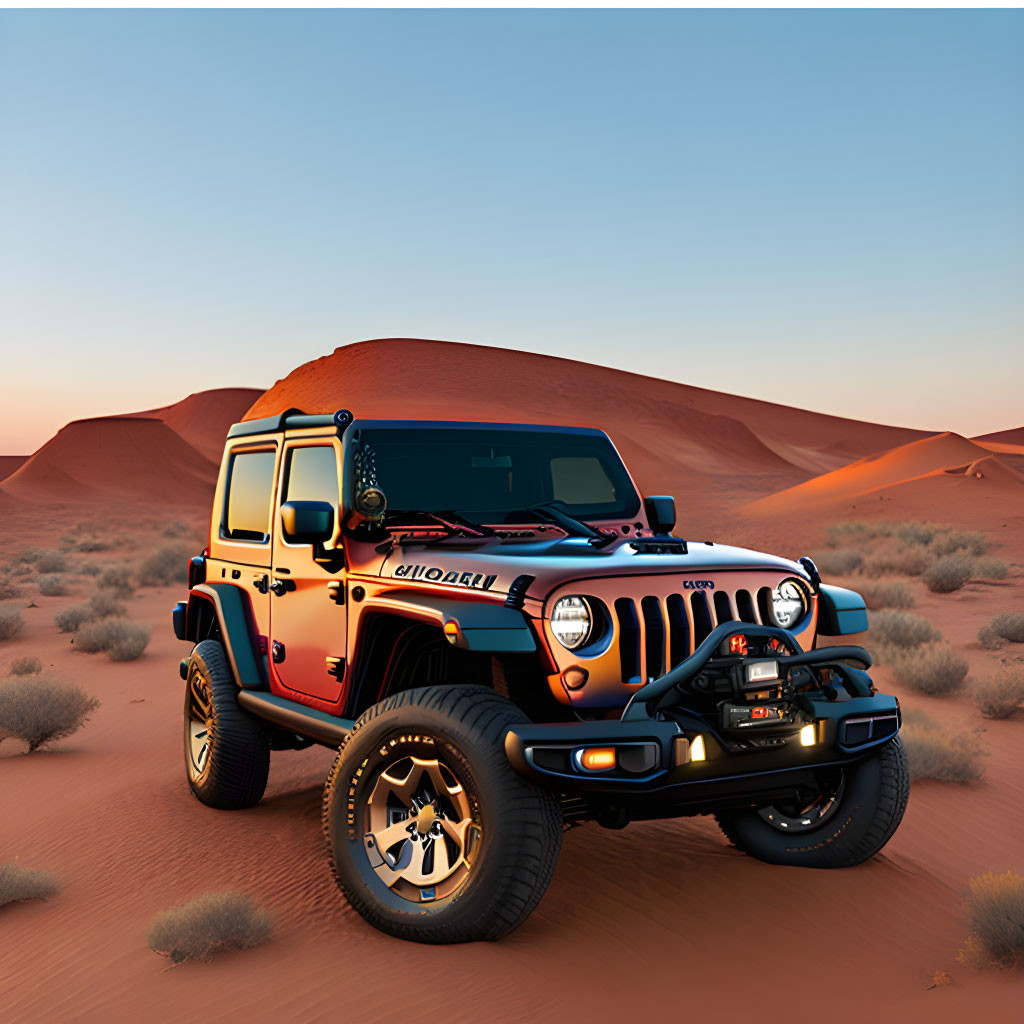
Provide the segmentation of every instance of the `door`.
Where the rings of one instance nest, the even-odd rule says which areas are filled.
[[[336,538],[340,490],[340,447],[326,439],[288,442],[283,453],[279,498],[275,512],[272,572],[270,585],[271,627],[270,664],[281,696],[303,695],[336,705],[343,697],[346,647],[345,571],[337,562],[328,566],[316,561],[313,545],[292,543],[283,536],[280,507],[284,502],[301,500],[327,502],[334,507]]]

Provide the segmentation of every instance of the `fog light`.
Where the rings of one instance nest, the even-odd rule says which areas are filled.
[[[800,742],[802,746],[810,746],[815,744],[816,740],[816,725],[812,723],[802,727],[799,733]]]
[[[706,753],[703,735],[698,734],[690,745],[690,762],[706,761]]]
[[[600,748],[586,748],[577,752],[576,757],[577,765],[582,769],[588,771],[606,771],[614,768],[616,764],[616,755],[614,747],[604,747]]]
[[[779,667],[778,662],[772,661],[764,661],[751,663],[747,665],[747,672],[748,682],[752,683],[773,680],[779,678]]]

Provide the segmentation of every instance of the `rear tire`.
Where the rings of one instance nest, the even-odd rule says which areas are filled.
[[[269,775],[270,739],[258,720],[241,708],[237,701],[237,687],[222,645],[218,641],[204,640],[195,647],[190,657],[186,677],[184,720],[185,763],[190,790],[202,803],[218,809],[240,809],[258,804],[264,793]]]
[[[489,688],[473,686],[435,686],[401,692],[368,709],[342,744],[324,792],[323,825],[335,880],[354,909],[373,926],[397,938],[429,943],[452,943],[499,939],[521,924],[540,901],[553,875],[561,845],[562,815],[556,797],[527,783],[508,765],[503,740],[510,725],[528,721],[519,709]]]
[[[768,863],[823,868],[849,867],[864,862],[879,852],[893,835],[903,816],[908,801],[910,782],[906,754],[900,737],[896,736],[854,764],[846,767],[831,794],[823,794],[822,801],[831,796],[831,802],[814,812],[791,807],[751,808],[716,816],[722,831],[737,848]]]

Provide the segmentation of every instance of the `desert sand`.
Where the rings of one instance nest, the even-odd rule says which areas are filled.
[[[52,901],[0,907],[0,1018],[4,1021],[469,1021],[610,1021],[649,1015],[728,1021],[752,1015],[763,1021],[1017,1020],[1024,987],[1019,974],[971,971],[954,960],[967,931],[959,899],[969,877],[986,870],[1024,872],[1024,720],[986,722],[966,697],[931,698],[901,691],[884,665],[874,672],[878,686],[939,720],[981,730],[989,752],[983,781],[971,787],[915,782],[904,824],[880,856],[858,868],[830,872],[768,866],[741,855],[706,818],[633,825],[617,833],[590,824],[568,832],[555,878],[537,913],[502,943],[427,948],[377,934],[344,904],[330,877],[319,829],[319,796],[333,753],[322,748],[273,754],[268,795],[258,807],[235,813],[212,811],[191,798],[182,763],[182,688],[176,664],[189,650],[172,636],[168,614],[183,587],[142,589],[128,601],[130,618],[153,624],[153,639],[141,660],[120,664],[80,652],[53,626],[53,613],[92,594],[91,578],[71,575],[72,590],[62,597],[40,597],[29,581],[17,600],[27,627],[0,648],[0,677],[14,658],[32,654],[103,701],[84,730],[28,757],[13,740],[0,744],[0,858],[55,871],[64,888]],[[141,558],[171,520],[182,519],[199,550],[223,434],[253,398],[250,418],[295,406],[311,412],[347,407],[361,415],[579,423],[608,428],[646,493],[676,493],[680,533],[757,546],[794,557],[821,546],[823,526],[842,518],[926,518],[986,530],[1011,568],[1008,579],[938,596],[912,581],[918,607],[980,674],[1009,654],[981,650],[976,629],[996,613],[1024,606],[1024,482],[996,445],[1015,447],[1024,429],[975,440],[847,420],[549,357],[402,339],[353,345],[295,371],[261,397],[239,391],[206,392],[162,410],[70,424],[0,484],[0,564],[24,544],[59,548],[60,537],[94,529],[118,539],[118,550],[68,554],[72,562],[105,566]],[[203,893],[227,888],[245,890],[277,920],[271,941],[262,948],[172,969],[145,946],[144,931],[155,913]],[[931,988],[934,971],[947,971],[953,983]],[[980,478],[965,468],[995,458]]]

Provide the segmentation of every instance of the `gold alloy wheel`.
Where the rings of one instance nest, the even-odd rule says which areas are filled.
[[[212,704],[210,695],[205,679],[198,671],[193,670],[189,675],[188,714],[188,739],[189,771],[193,779],[199,779],[203,774],[208,764],[209,756],[210,723],[212,716]]]
[[[450,767],[437,759],[406,756],[390,765],[379,777],[367,801],[364,849],[375,874],[397,895],[416,903],[430,902],[451,895],[465,882],[480,844],[481,830],[472,820],[469,800],[463,786]]]

